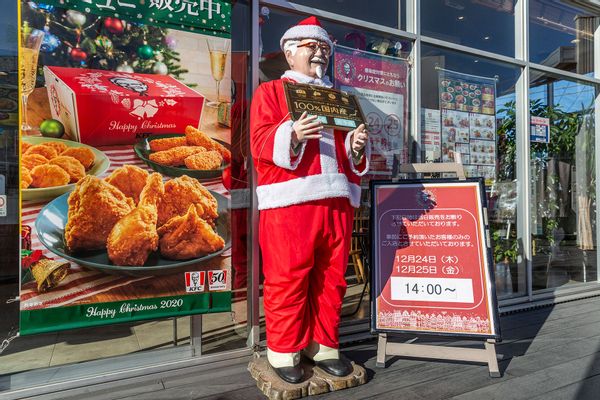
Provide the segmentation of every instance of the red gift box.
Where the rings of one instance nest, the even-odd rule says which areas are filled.
[[[63,123],[66,134],[74,140],[94,146],[129,144],[152,134],[183,133],[187,125],[199,126],[204,97],[170,76],[62,67],[44,67],[44,72],[52,116]]]

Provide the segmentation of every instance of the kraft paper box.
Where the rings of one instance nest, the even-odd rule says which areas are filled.
[[[44,73],[52,116],[63,123],[66,134],[74,140],[94,146],[100,146],[122,144],[132,144],[138,140],[153,134],[184,133],[186,125],[199,126],[204,100],[203,96],[169,76],[62,67],[44,67]]]

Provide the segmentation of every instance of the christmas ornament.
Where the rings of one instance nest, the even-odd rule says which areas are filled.
[[[137,49],[137,53],[140,58],[145,59],[149,59],[154,55],[154,51],[152,47],[149,45],[145,43]]]
[[[172,36],[166,36],[164,40],[164,41],[166,45],[170,50],[174,50],[176,48],[177,44],[177,39]]]
[[[79,47],[76,47],[71,50],[69,54],[70,57],[72,61],[79,62],[86,61],[88,56],[88,55],[84,50]]]
[[[80,27],[85,24],[85,23],[87,19],[86,15],[74,10],[67,10],[66,14],[67,16],[67,20],[72,24],[76,26]]]
[[[158,61],[154,63],[152,69],[153,73],[162,75],[166,75],[168,73],[168,69],[167,65],[159,61]]]
[[[42,136],[55,138],[59,138],[63,136],[64,132],[64,128],[63,124],[59,121],[54,119],[45,119],[40,125],[40,131]]]
[[[105,29],[110,33],[119,35],[119,34],[123,33],[125,27],[123,23],[120,19],[111,17],[109,17],[104,20],[103,24]]]
[[[33,9],[36,9],[41,11],[49,13],[53,12],[55,8],[53,5],[38,3],[36,4],[35,2],[31,1],[27,4]]]
[[[132,73],[134,72],[134,70],[131,66],[126,63],[128,62],[124,62],[124,63],[117,66],[116,69],[117,72],[121,72]]]
[[[47,53],[51,53],[55,51],[59,46],[61,42],[57,36],[49,32],[46,32],[43,39],[40,49],[40,51]]]
[[[222,180],[223,186],[228,190],[232,189],[231,188],[231,183],[232,179],[231,172],[231,166],[227,166],[222,172]]]
[[[113,44],[111,40],[106,36],[102,35],[100,35],[94,40],[94,44],[99,48],[102,49],[107,52],[111,51],[113,48]]]

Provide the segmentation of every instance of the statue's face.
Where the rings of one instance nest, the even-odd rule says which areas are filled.
[[[331,53],[331,48],[327,43],[311,39],[304,39],[298,44],[295,53],[291,50],[286,51],[286,58],[291,70],[302,73],[313,78],[321,78],[326,71]]]

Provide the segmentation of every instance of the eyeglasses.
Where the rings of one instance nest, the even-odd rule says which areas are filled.
[[[312,53],[316,53],[318,48],[319,49],[320,49],[322,54],[326,56],[328,56],[331,54],[331,50],[330,46],[324,43],[312,42],[308,42],[306,43],[297,45],[297,48],[303,47],[307,47]]]

